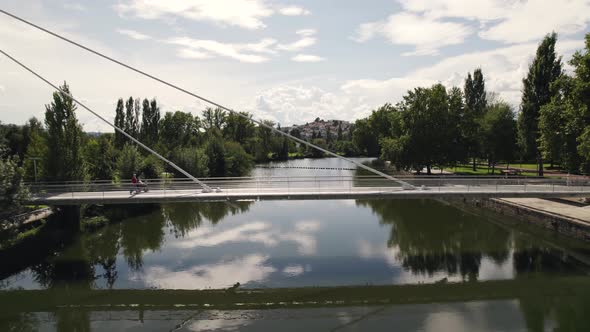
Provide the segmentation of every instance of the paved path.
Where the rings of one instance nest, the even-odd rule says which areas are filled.
[[[580,207],[569,204],[538,198],[503,198],[500,200],[530,208],[540,211],[574,219],[588,223],[590,223],[590,206],[584,207]]]

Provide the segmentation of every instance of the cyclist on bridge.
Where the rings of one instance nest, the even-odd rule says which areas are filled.
[[[134,191],[137,193],[139,193],[143,191],[147,192],[148,191],[147,184],[143,182],[137,177],[135,173],[134,173],[132,178],[131,181],[133,185],[133,189],[129,192],[131,193]]]

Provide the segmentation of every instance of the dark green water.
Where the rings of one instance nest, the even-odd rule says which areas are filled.
[[[383,284],[431,283],[445,278],[450,281],[509,279],[535,274],[562,275],[586,275],[587,266],[569,254],[575,254],[575,248],[568,248],[566,244],[557,244],[462,211],[441,202],[423,200],[374,200],[370,201],[278,201],[165,205],[145,215],[128,219],[90,234],[81,235],[62,251],[40,263],[3,280],[2,289],[39,289],[65,284],[82,287],[127,289],[133,288],[186,289],[226,288],[238,282],[245,288],[265,288],[315,286],[378,285]]]
[[[77,236],[61,250],[21,271],[3,271],[2,290],[27,289],[207,289],[227,288],[239,281],[242,289],[317,286],[392,285],[543,278],[557,282],[565,277],[587,276],[589,269],[586,245],[528,227],[514,227],[506,220],[468,213],[446,203],[426,200],[393,200],[343,201],[278,201],[164,205],[143,215],[123,220],[93,233]],[[393,326],[402,331],[567,331],[590,330],[590,299],[586,288],[577,293],[558,297],[545,296],[485,301],[367,307],[275,310],[209,311],[114,310],[94,311],[81,308],[63,308],[57,311],[29,312],[1,317],[0,331],[41,330],[53,331],[88,330],[172,330],[177,324],[183,331],[248,330],[328,330],[336,328],[349,331],[386,330]],[[0,309],[11,305],[0,301]]]

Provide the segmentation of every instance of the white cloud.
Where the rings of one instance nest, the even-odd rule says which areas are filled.
[[[316,86],[304,86],[281,85],[260,91],[252,102],[243,106],[244,109],[254,114],[259,118],[268,119],[278,122],[285,126],[313,121],[317,116],[328,119],[355,119],[367,115],[371,106],[367,104],[365,96],[344,94],[340,91],[334,92],[328,92]]]
[[[273,11],[264,0],[217,0],[213,1],[205,0],[169,0],[165,1],[143,0],[127,0],[115,6],[115,8],[121,16],[130,15],[146,19],[164,19],[168,17],[181,17],[192,20],[201,21],[206,21],[224,25],[236,26],[248,29],[258,29],[266,27],[262,19],[272,15]]]
[[[315,35],[317,32],[317,30],[315,29],[301,29],[296,31],[296,34],[302,36],[307,37]]]
[[[283,125],[299,124],[311,121],[318,116],[323,118],[353,120],[369,115],[370,111],[388,102],[394,104],[400,101],[407,91],[419,86],[428,86],[440,82],[449,87],[455,86],[462,87],[467,73],[480,66],[483,70],[488,91],[498,92],[501,98],[512,104],[516,111],[521,99],[522,80],[535,53],[538,43],[528,43],[521,45],[509,46],[488,51],[467,53],[457,56],[444,59],[432,65],[414,70],[402,76],[385,79],[356,79],[343,82],[338,91],[327,91],[315,86],[300,86],[282,85],[261,91],[250,104],[245,105],[244,109],[250,111],[260,118],[270,119]],[[575,51],[584,47],[584,40],[558,40],[556,47],[557,52],[567,61]]]
[[[147,35],[141,33],[134,30],[122,29],[117,29],[117,31],[118,33],[133,39],[138,40],[146,40],[151,39],[151,37]]]
[[[263,39],[258,43],[254,43],[246,44],[244,48],[249,51],[263,53],[271,54],[275,54],[277,53],[274,49],[270,48],[278,42],[274,39],[268,38]]]
[[[88,9],[83,5],[79,3],[68,2],[63,4],[64,9],[66,9],[76,11],[81,11],[79,12],[85,11]]]
[[[282,15],[289,16],[295,16],[310,15],[311,13],[310,11],[304,8],[296,6],[287,6],[289,7],[284,7],[279,10],[279,11]]]
[[[341,86],[341,90],[350,98],[356,96],[357,99],[363,97],[367,108],[362,114],[368,114],[373,109],[388,102],[394,104],[400,101],[405,93],[409,90],[415,87],[432,85],[436,80],[417,78],[420,76],[407,76],[383,80],[367,79],[351,80],[346,82]]]
[[[578,1],[568,0],[556,2],[541,0],[531,0],[529,1],[520,3],[504,17],[501,22],[486,29],[479,34],[481,38],[509,43],[520,43],[539,39],[551,31],[555,31],[562,36],[568,36],[584,30],[590,20],[590,1]]]
[[[306,48],[314,45],[318,40],[314,37],[318,30],[312,29],[302,29],[296,31],[296,34],[302,38],[294,42],[286,44],[278,44],[276,48],[283,51],[299,51]]]
[[[270,47],[277,42],[272,39],[262,39],[260,42],[251,44],[244,44],[224,43],[212,40],[198,40],[184,37],[168,39],[168,43],[181,46],[177,54],[182,57],[189,58],[204,59],[216,55],[231,58],[240,61],[250,63],[261,63],[269,60],[268,57],[260,55],[259,53],[273,54],[276,52]]]
[[[460,23],[442,21],[426,16],[417,15],[409,13],[398,13],[400,14],[391,15],[387,20],[362,24],[357,30],[356,35],[352,38],[360,43],[366,41],[377,35],[381,35],[393,44],[410,45],[415,47],[414,51],[406,53],[402,55],[437,55],[441,47],[460,44],[474,31],[469,27]]]
[[[354,36],[352,36],[352,39],[358,42],[365,42],[371,39],[377,35],[383,32],[383,22],[372,22],[370,23],[364,23],[359,26],[356,31]]]
[[[291,58],[293,61],[298,62],[320,62],[325,60],[325,59],[321,57],[316,55],[304,54],[299,54]]]
[[[401,6],[407,11],[418,13],[423,13],[430,17],[437,18],[451,17],[481,20],[485,21],[499,19],[504,17],[522,0],[420,0],[406,1],[398,0]]]
[[[177,51],[177,56],[181,58],[190,59],[199,59],[199,60],[212,58],[211,54],[199,51],[194,51],[196,50],[186,48],[182,48]]]
[[[304,267],[301,265],[288,265],[290,266],[286,266],[283,270],[283,274],[289,277],[293,277],[298,276],[304,273],[305,271]]]
[[[316,38],[312,36],[317,33],[315,29],[303,29],[295,32],[302,38],[292,43],[286,44],[278,44],[276,39],[269,38],[265,38],[255,43],[225,43],[213,40],[200,40],[184,37],[170,38],[164,42],[181,46],[177,51],[177,55],[182,58],[193,59],[207,59],[216,56],[221,56],[235,59],[242,62],[253,63],[261,63],[270,60],[269,55],[276,55],[281,51],[297,51],[316,44]],[[301,54],[291,58],[293,61],[302,62],[314,62],[323,61],[324,59],[315,55],[309,55]]]
[[[590,20],[590,0],[563,0],[558,2],[543,0],[428,0],[403,1],[398,0],[403,9],[410,13],[418,13],[434,19],[451,18],[456,18],[479,21],[483,25],[479,34],[481,38],[509,43],[519,43],[540,39],[547,33],[555,31],[564,36],[583,31]]]
[[[380,80],[365,79],[348,81],[341,87],[345,92],[352,95],[366,95],[371,105],[378,105],[387,102],[398,102],[407,90],[420,86],[427,86],[439,82],[448,87],[457,86],[462,87],[467,72],[478,67],[482,68],[486,81],[486,88],[490,91],[500,93],[500,97],[509,102],[516,108],[520,101],[522,81],[528,70],[528,66],[534,55],[538,43],[529,43],[480,52],[474,52],[444,59],[436,64],[413,71],[402,77]],[[557,52],[567,58],[571,57],[574,51],[583,47],[583,40],[563,40],[556,43]]]

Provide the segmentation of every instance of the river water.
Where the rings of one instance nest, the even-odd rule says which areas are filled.
[[[527,226],[518,226],[504,217],[457,207],[447,202],[428,200],[334,200],[330,201],[275,201],[218,203],[166,204],[146,210],[139,216],[125,218],[94,233],[77,236],[50,255],[18,271],[4,271],[0,286],[4,294],[19,289],[33,290],[70,289],[177,289],[194,290],[227,288],[239,282],[241,289],[329,286],[440,284],[459,282],[480,283],[491,280],[515,281],[540,278],[558,283],[565,278],[583,278],[589,274],[588,246]],[[0,317],[0,330],[105,330],[171,330],[176,327],[186,331],[249,330],[300,329],[304,326],[317,330],[382,330],[395,325],[399,330],[448,331],[545,331],[560,327],[570,331],[589,326],[590,301],[585,288],[580,293],[536,298],[517,296],[513,299],[486,299],[377,307],[358,307],[310,309],[247,311],[142,311],[141,315],[133,311],[89,311],[77,315],[78,309],[64,309],[60,312],[32,310]],[[272,163],[253,171],[254,176],[352,175],[355,171],[337,169],[352,167],[336,158]],[[0,306],[10,306],[0,298]]]

